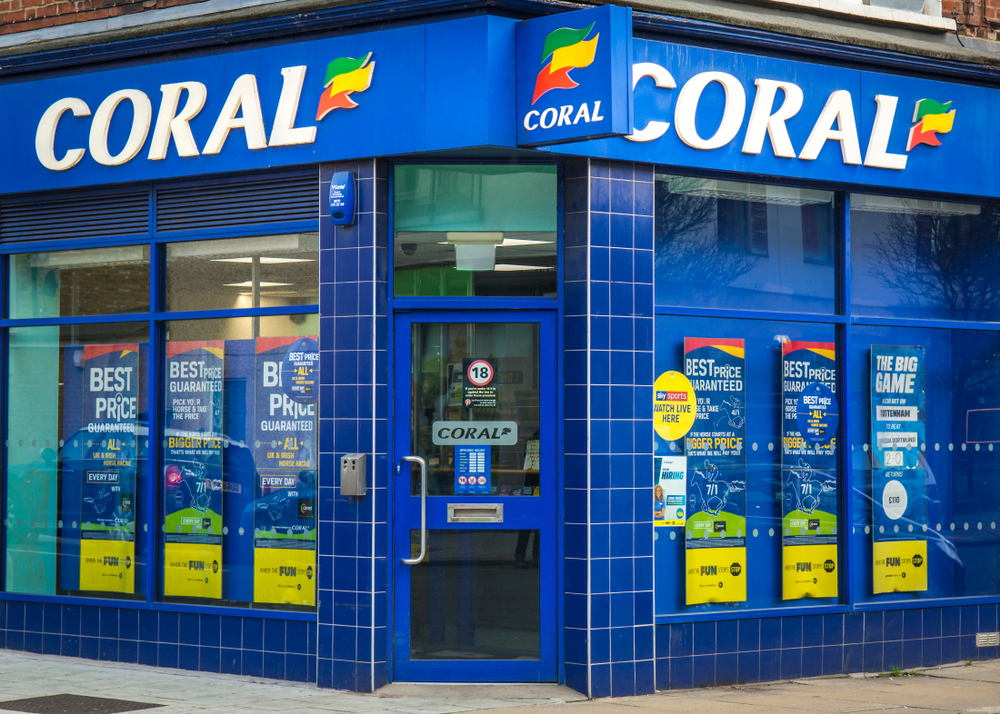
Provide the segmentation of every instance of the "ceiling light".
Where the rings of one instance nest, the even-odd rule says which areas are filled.
[[[851,194],[850,199],[851,212],[857,211],[919,215],[955,216],[968,215],[979,215],[981,211],[981,206],[977,204],[967,204],[952,202],[860,194]]]
[[[665,175],[656,175],[659,180],[666,180],[671,194],[687,195],[691,196],[758,203],[798,206],[832,204],[834,193],[828,191],[782,186]]]
[[[293,283],[277,282],[269,282],[263,281],[256,284],[261,288],[267,287],[288,286],[293,285]],[[232,283],[224,284],[224,286],[231,287],[253,287],[253,282],[250,280],[238,283]]]
[[[260,264],[282,264],[308,262],[316,262],[312,259],[296,258],[266,257],[260,257]],[[254,258],[250,257],[240,257],[238,258],[231,258],[211,259],[211,262],[220,262],[233,263],[252,264]]]
[[[496,264],[493,271],[500,272],[528,271],[541,270],[552,270],[555,266],[520,265],[520,264]]]

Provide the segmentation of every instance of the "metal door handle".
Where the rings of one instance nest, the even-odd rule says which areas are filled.
[[[420,480],[421,484],[420,491],[420,551],[418,557],[414,558],[405,558],[401,559],[402,564],[411,565],[415,565],[421,563],[426,556],[427,548],[426,509],[427,485],[427,465],[425,459],[419,456],[403,456],[400,461],[412,462],[420,465]]]

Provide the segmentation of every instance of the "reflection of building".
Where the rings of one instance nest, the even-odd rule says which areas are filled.
[[[632,41],[610,42],[629,22],[622,10],[557,16],[528,51],[516,45],[554,10],[545,2],[329,3],[272,3],[170,2],[171,8],[81,0],[72,11],[0,10],[0,105],[19,109],[0,115],[0,248],[3,252],[0,392],[5,400],[0,645],[13,649],[297,680],[366,692],[392,681],[558,681],[597,697],[663,689],[916,666],[998,655],[973,646],[972,633],[995,631],[1000,592],[1000,284],[1000,196],[993,135],[995,17],[931,0],[826,3],[815,12],[798,1],[646,3],[632,9]],[[873,354],[923,355],[915,402],[873,404]],[[652,429],[651,385],[664,372],[695,380],[698,389],[662,392],[656,403],[697,407],[698,446]],[[806,444],[797,422],[806,386],[821,382],[835,395],[839,427],[823,445]],[[333,185],[356,189],[353,223],[330,209]],[[467,369],[479,359],[493,374],[475,393]],[[663,525],[653,526],[653,472],[660,475]],[[631,126],[614,132],[598,122],[621,118],[631,96]],[[715,351],[687,365],[689,338]],[[421,532],[422,459],[426,468],[426,533]]]

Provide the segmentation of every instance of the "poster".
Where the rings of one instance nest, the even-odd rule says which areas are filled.
[[[746,600],[746,547],[745,360],[744,340],[728,338],[686,338],[684,342],[684,374],[689,379],[696,398],[696,412],[693,426],[684,439],[684,453],[687,458],[686,583],[686,601],[688,605],[715,602],[737,602]]]
[[[254,506],[254,602],[315,606],[316,560],[316,411],[319,370],[319,348],[315,337],[282,337],[256,339],[255,384],[255,459],[258,472]]]
[[[135,552],[135,496],[138,412],[139,362],[138,344],[86,345],[83,352],[84,366],[84,442],[80,546],[80,590],[134,594]]]
[[[498,404],[496,370],[496,361],[492,359],[480,358],[464,358],[463,363],[463,403],[466,408],[496,408]]]
[[[925,441],[925,356],[924,347],[878,346],[871,347],[871,441],[873,520],[873,593],[923,591],[927,589],[927,545],[924,533],[927,522],[926,473],[919,460]]]
[[[165,394],[164,505],[165,524],[164,565],[164,595],[170,597],[194,597],[218,599],[222,598],[222,512],[223,490],[222,474],[224,438],[222,434],[223,405],[224,341],[167,342]]]
[[[654,457],[654,468],[656,475],[654,490],[654,527],[664,526],[669,527],[684,527],[686,520],[687,486],[687,458],[683,456],[672,456],[670,457]]]
[[[491,446],[454,446],[455,472],[455,487],[454,494],[459,495],[489,495],[491,491]]]
[[[782,346],[782,410],[782,593],[785,600],[809,597],[837,597],[839,592],[838,553],[838,526],[840,502],[837,474],[837,429],[839,425],[835,343],[785,341]]]

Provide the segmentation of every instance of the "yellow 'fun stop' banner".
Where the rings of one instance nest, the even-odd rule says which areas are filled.
[[[686,601],[688,605],[719,602],[740,602],[746,600],[746,547],[709,548],[688,548],[687,553]]]
[[[80,589],[84,591],[98,591],[134,594],[134,541],[106,539],[82,539],[80,543]]]
[[[886,541],[873,543],[874,552],[873,575],[875,593],[923,591],[927,589],[927,541]]]
[[[255,548],[254,595],[254,602],[315,606],[316,558],[316,551],[311,549],[275,548]]]
[[[838,575],[837,570],[838,546],[833,544],[786,546],[782,548],[783,560],[783,598],[792,599],[810,597],[821,598],[838,596]]]
[[[174,596],[211,598],[218,599],[222,598],[222,546],[218,545],[184,542],[169,542],[165,544],[164,585],[164,595],[170,597]]]

